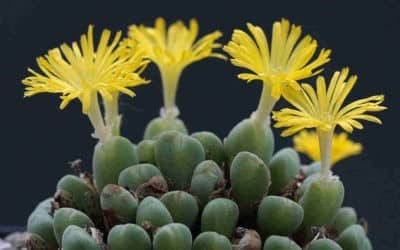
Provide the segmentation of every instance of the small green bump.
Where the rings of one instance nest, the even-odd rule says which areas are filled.
[[[198,198],[200,203],[200,207],[202,208],[206,205],[210,198],[210,197],[215,190],[224,186],[224,179],[222,171],[219,167],[215,162],[210,160],[207,160],[202,162],[195,168],[191,182],[190,191]]]
[[[257,218],[257,224],[260,229],[260,233],[265,236],[272,234],[278,235],[282,235],[286,236],[293,232],[299,227],[302,222],[304,214],[303,208],[295,202],[287,198],[278,196],[266,196],[261,202],[258,209]]]
[[[96,223],[100,223],[102,219],[102,216],[99,199],[99,194],[95,188],[85,177],[81,178],[73,175],[67,175],[60,179],[57,185],[57,193],[55,198],[57,201],[61,201],[61,205],[75,208],[82,211],[90,217]],[[74,205],[68,204],[62,204],[67,200],[69,201],[66,203],[71,203]]]
[[[287,237],[281,236],[271,235],[273,236],[268,237],[265,242],[264,245],[263,250],[301,250],[301,247],[300,247],[293,241]]]
[[[197,132],[190,135],[198,140],[199,140],[203,147],[205,152],[206,158],[207,160],[211,160],[218,164],[220,167],[223,164],[225,157],[224,153],[223,144],[219,137],[217,136],[213,133],[205,131],[201,132]]]
[[[42,201],[36,206],[34,210],[35,212],[39,212],[50,213],[52,208],[52,203],[54,200],[53,196],[48,198]]]
[[[62,237],[62,250],[104,250],[103,245],[101,239],[96,239],[91,236],[87,231],[79,227],[74,225],[71,225],[66,228]]]
[[[193,243],[193,250],[232,250],[232,246],[229,240],[226,236],[219,234],[215,232],[203,232],[197,236]]]
[[[54,214],[54,220],[53,227],[57,242],[61,245],[62,236],[66,228],[71,225],[75,225],[81,227],[81,228],[90,227],[94,227],[94,224],[90,218],[85,214],[78,210],[71,208],[59,208]]]
[[[345,229],[339,236],[337,240],[337,242],[343,249],[344,250],[367,250],[368,248],[368,239],[367,239],[365,231],[363,227],[357,224],[355,224]]]
[[[183,224],[177,223],[172,223],[162,227],[156,231],[153,240],[153,250],[192,250],[192,237],[191,232],[188,227]]]
[[[111,184],[107,184],[103,189],[100,198],[101,207],[102,209],[108,224],[108,226],[112,226],[116,223],[120,223],[135,222],[136,217],[136,213],[138,205],[138,200],[128,191],[121,187],[117,185]]]
[[[266,127],[255,122],[254,123],[254,119],[245,119],[236,125],[230,132],[224,143],[224,150],[229,164],[233,159],[239,152],[246,151],[256,154],[259,157],[267,164],[268,164],[272,156],[274,149],[274,138],[273,133],[270,127]]]
[[[133,191],[135,191],[142,185],[148,181],[154,176],[158,176],[162,177],[162,173],[161,172],[158,168],[151,164],[145,163],[141,164],[138,164],[127,168],[122,171],[119,176],[118,183],[121,186],[128,188]]]
[[[239,215],[239,208],[237,204],[231,200],[224,198],[218,198],[209,202],[205,207],[202,214],[201,221],[201,232],[209,231],[213,231],[223,235],[230,238],[238,221]]]
[[[356,224],[357,220],[357,216],[356,212],[353,208],[349,207],[343,207],[341,208],[340,208],[334,219],[332,223],[332,227],[340,234],[342,232],[347,228],[352,225]]]
[[[104,142],[100,142],[96,145],[93,156],[93,171],[94,181],[95,185],[99,191],[103,189],[107,184],[117,184],[120,172],[129,167],[138,163],[138,157],[135,148],[131,142],[126,138],[119,136],[112,136],[108,141]]]
[[[342,205],[344,197],[344,188],[342,183],[337,176],[332,176],[324,177],[322,176],[312,181],[302,197],[299,202],[304,210],[304,225],[308,227],[313,226],[322,226],[331,223],[334,217]]]
[[[143,140],[138,144],[137,151],[140,164],[141,163],[149,163],[155,165],[155,158],[154,154],[155,140]]]
[[[110,231],[108,235],[107,241],[109,250],[124,250],[128,249],[135,250],[133,249],[140,250],[151,250],[151,240],[149,236],[146,231],[139,226],[135,224],[126,224],[124,225],[117,225],[113,227]]]
[[[160,227],[166,224],[172,223],[173,221],[172,217],[168,210],[162,202],[157,199],[153,197],[147,197],[141,201],[137,210],[136,219],[136,224],[137,224],[145,228],[149,227],[154,228]]]
[[[230,169],[230,177],[232,189],[232,194],[240,209],[241,215],[248,216],[256,212],[257,207],[256,204],[267,194],[271,182],[269,169],[268,169],[263,160],[253,153],[247,152],[241,152],[236,155],[232,162]]]
[[[187,135],[174,131],[170,131],[162,134],[155,144],[155,156],[157,164],[170,186],[172,190],[182,190],[189,187],[195,167],[201,162],[205,160],[205,153],[203,147],[199,141]]]
[[[279,151],[273,155],[268,166],[270,170],[271,174],[271,179],[270,194],[280,194],[284,188],[292,182],[299,173],[300,169],[300,159],[298,153],[294,149],[290,148],[284,148]]]
[[[51,250],[56,249],[58,249],[58,244],[54,233],[53,226],[53,217],[47,213],[39,210],[35,211],[29,216],[27,224],[27,230],[29,233],[38,235],[46,244]],[[35,239],[39,239],[37,236]]]
[[[147,140],[151,139],[155,139],[161,134],[164,132],[171,131],[176,131],[184,134],[188,134],[187,128],[186,127],[182,120],[175,118],[166,118],[158,117],[150,121],[146,127],[144,134],[144,139]]]
[[[343,250],[341,246],[339,245],[334,241],[329,239],[317,239],[319,240],[315,240],[310,243],[308,250]]]
[[[159,200],[166,206],[172,217],[174,222],[180,223],[184,224],[189,227],[192,227],[195,222],[199,212],[199,208],[196,199],[190,194],[186,192],[182,191],[172,191],[163,195]]]

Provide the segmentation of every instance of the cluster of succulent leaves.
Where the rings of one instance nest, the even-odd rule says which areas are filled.
[[[188,135],[185,127],[163,132],[154,123],[154,119],[148,127],[147,136],[136,146],[123,137],[115,136],[106,144],[97,144],[94,154],[94,183],[90,174],[67,175],[59,180],[54,198],[46,199],[35,208],[28,221],[28,231],[32,234],[28,244],[31,249],[59,249],[70,250],[85,249],[89,250],[106,249],[114,250],[179,249],[185,250],[216,249],[303,249],[372,249],[363,227],[357,223],[357,213],[350,207],[340,208],[342,201],[335,198],[338,191],[343,195],[344,189],[340,182],[333,182],[328,185],[312,182],[320,171],[318,162],[308,166],[301,166],[299,154],[291,148],[284,148],[273,154],[273,139],[261,155],[239,150],[246,141],[230,143],[235,135],[230,135],[224,143],[212,132],[199,132]],[[323,207],[314,205],[322,203],[316,200],[324,199]]]
[[[188,28],[179,20],[167,29],[164,19],[157,19],[154,27],[130,26],[129,39],[121,41],[120,31],[110,43],[110,30],[104,30],[97,48],[94,44],[93,27],[89,26],[88,33],[81,36],[80,45],[74,41],[71,47],[65,44],[37,60],[42,73],[29,69],[32,75],[24,80],[26,97],[42,93],[56,93],[61,95],[61,109],[74,99],[81,100],[83,113],[87,115],[94,128],[93,136],[99,140],[93,152],[92,172],[64,176],[58,182],[54,197],[46,199],[35,208],[28,220],[28,230],[31,234],[27,244],[29,249],[98,250],[211,250],[299,250],[372,250],[372,245],[366,234],[366,223],[359,223],[355,209],[343,206],[344,186],[338,177],[329,169],[334,162],[361,152],[361,146],[347,140],[347,134],[334,134],[337,125],[347,132],[363,128],[360,119],[380,123],[380,119],[368,113],[384,110],[383,95],[373,96],[342,105],[357,80],[357,76],[348,77],[349,68],[334,73],[327,87],[324,76],[318,76],[316,91],[310,84],[299,84],[298,81],[314,76],[322,71],[320,67],[329,61],[330,50],[323,50],[313,59],[318,43],[308,35],[301,39],[301,26],[291,25],[286,19],[274,23],[270,47],[262,28],[251,24],[247,25],[252,36],[241,30],[234,30],[231,41],[224,47],[235,66],[248,69],[251,73],[238,74],[239,78],[247,81],[262,80],[263,88],[258,108],[252,115],[236,124],[224,140],[207,131],[190,134],[184,122],[178,118],[180,112],[175,103],[180,74],[187,65],[208,57],[226,58],[213,50],[222,46],[215,41],[222,35],[218,30],[196,41],[199,25],[192,19]],[[145,130],[143,140],[135,144],[119,134],[121,116],[118,111],[118,94],[122,93],[135,96],[130,88],[150,82],[139,76],[151,60],[159,67],[163,85],[164,105],[158,117],[150,121]],[[302,166],[298,152],[290,147],[275,151],[274,134],[270,126],[270,116],[275,104],[282,96],[297,109],[285,108],[272,114],[276,127],[285,128],[281,135],[286,136],[302,131],[294,140],[296,149],[311,156],[316,162]],[[103,99],[104,113],[100,106],[99,96]],[[316,129],[309,133],[304,129]]]

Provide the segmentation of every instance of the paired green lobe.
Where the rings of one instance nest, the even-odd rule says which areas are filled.
[[[279,151],[273,155],[268,165],[271,175],[271,179],[270,194],[281,194],[284,189],[295,180],[295,177],[299,174],[300,170],[300,159],[298,153],[294,149],[290,148],[284,148]]]
[[[342,204],[344,197],[344,188],[342,183],[337,176],[331,176],[329,177],[319,177],[312,181],[300,200],[299,203],[303,207],[304,211],[304,225],[308,227],[315,226],[322,226],[328,224],[332,221]]]
[[[261,202],[258,209],[257,218],[257,224],[260,230],[260,233],[264,236],[273,234],[286,236],[294,232],[301,224],[303,220],[304,214],[303,208],[298,204],[291,200],[287,198],[278,196],[266,196]]]
[[[210,160],[206,160],[197,165],[193,174],[190,187],[190,191],[198,198],[200,203],[200,207],[203,208],[208,202],[212,198],[211,195],[219,188],[223,188],[224,184],[224,180],[222,171],[219,167],[215,162]]]
[[[92,221],[87,215],[80,211],[72,208],[59,208],[54,214],[54,223],[53,225],[55,236],[59,245],[63,244],[62,243],[62,237],[65,230],[68,226],[73,225],[78,226],[82,228],[90,227],[94,227],[94,223]]]
[[[268,237],[265,242],[264,245],[263,250],[301,250],[301,248],[293,241],[287,237],[281,236],[271,235],[273,236]]]
[[[182,120],[181,120],[177,118],[163,117],[159,117],[150,121],[146,127],[144,134],[144,139],[146,140],[157,139],[163,132],[172,131],[176,131],[184,134],[188,134],[187,128],[186,127]]]
[[[232,162],[230,169],[230,177],[232,188],[232,194],[236,202],[238,203],[240,210],[242,216],[248,216],[256,212],[258,202],[267,194],[271,182],[270,177],[270,172],[263,160],[253,153],[245,152],[241,152],[236,155]]]
[[[230,239],[235,228],[238,221],[239,215],[239,208],[236,203],[231,200],[224,198],[218,198],[209,202],[205,207],[202,214],[201,221],[201,231],[204,232],[209,231],[213,231],[223,235]]]
[[[229,240],[226,236],[219,234],[215,232],[203,232],[197,236],[193,243],[193,250],[232,250],[232,246]]]
[[[64,232],[62,239],[62,249],[65,250],[103,250],[102,244],[98,242],[98,240],[94,238],[82,228],[74,225],[70,225],[72,226],[68,226]]]
[[[117,223],[122,223],[135,222],[136,217],[136,213],[139,201],[128,191],[121,187],[117,185],[111,184],[106,185],[101,192],[100,201],[102,210],[105,217],[110,227]]]
[[[176,249],[183,250],[192,250],[192,236],[189,228],[183,224],[177,223],[171,223],[160,228],[155,234],[153,240],[153,250],[172,250]]]
[[[166,207],[170,213],[172,217],[174,222],[180,223],[184,224],[190,228],[195,222],[199,212],[199,208],[196,199],[190,194],[186,192],[182,191],[172,191],[163,195],[160,200]]]
[[[93,160],[93,170],[94,182],[96,187],[100,191],[108,184],[117,184],[120,173],[125,169],[129,167],[138,163],[138,157],[135,148],[131,142],[127,139],[123,137],[119,136],[114,136],[105,142],[99,142],[96,146],[94,151]]]
[[[149,236],[146,231],[139,226],[134,224],[126,224],[122,225],[118,225],[113,227],[109,233],[107,238],[108,248],[110,250],[124,250],[128,249],[133,250],[151,250],[151,240]]]
[[[136,219],[136,224],[146,228],[147,227],[157,228],[162,226],[173,222],[173,219],[171,215],[168,210],[162,202],[155,198],[149,196],[140,202],[139,206],[137,210]]]
[[[250,152],[256,155],[260,158],[267,164],[268,164],[272,156],[274,149],[274,136],[271,128],[256,122],[252,119],[245,119],[235,126],[230,132],[224,143],[224,150],[227,159],[230,163],[233,159],[239,152],[246,151]]]
[[[187,135],[174,131],[170,131],[162,134],[155,145],[155,157],[157,165],[160,169],[169,184],[169,187],[173,190],[182,190],[189,187],[195,167],[201,162],[205,160],[205,153],[203,147],[199,141]]]

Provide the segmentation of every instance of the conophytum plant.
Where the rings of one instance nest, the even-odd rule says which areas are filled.
[[[66,175],[58,181],[55,195],[39,203],[28,219],[27,227],[30,234],[27,244],[28,249],[119,250],[131,249],[148,250],[254,249],[259,250],[293,249],[324,250],[328,249],[371,250],[372,245],[366,234],[366,227],[358,223],[355,208],[342,207],[345,192],[343,184],[330,168],[347,157],[360,154],[363,146],[347,138],[353,130],[364,128],[360,121],[382,122],[373,113],[385,110],[383,94],[344,103],[358,80],[355,75],[349,77],[349,67],[334,73],[328,83],[322,75],[323,68],[330,60],[331,50],[319,49],[317,41],[308,35],[303,35],[301,26],[291,24],[286,18],[274,23],[269,37],[260,26],[247,23],[248,31],[234,29],[231,40],[224,46],[217,41],[223,36],[219,30],[199,37],[199,24],[193,18],[187,27],[182,21],[177,21],[168,26],[163,18],[157,18],[153,27],[135,24],[130,26],[125,39],[119,31],[113,38],[109,30],[103,30],[97,43],[94,37],[93,25],[89,25],[87,33],[71,45],[63,44],[37,59],[39,70],[28,69],[30,75],[21,82],[25,85],[25,97],[46,93],[59,94],[61,99],[60,109],[64,109],[73,99],[78,99],[94,130],[93,137],[98,140],[93,153],[92,174]],[[249,116],[234,126],[224,141],[211,132],[202,131],[191,134],[179,116],[176,97],[181,74],[188,65],[210,57],[229,59],[233,65],[250,71],[238,74],[239,78],[248,82],[261,81],[262,91],[257,109]],[[119,94],[136,95],[132,88],[149,83],[142,75],[149,63],[157,64],[161,77],[164,104],[158,117],[150,121],[145,130],[143,140],[136,145],[120,134],[121,116],[118,106]],[[274,127],[284,129],[281,134],[284,138],[293,135],[294,148],[287,147],[276,152],[270,116],[275,120]],[[282,97],[292,106],[274,112],[274,106]],[[299,153],[305,153],[311,160],[312,164],[302,165]],[[316,87],[300,82],[316,76]],[[345,131],[336,133],[338,127]]]

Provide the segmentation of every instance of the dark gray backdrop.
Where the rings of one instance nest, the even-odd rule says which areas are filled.
[[[245,22],[250,21],[270,31],[272,22],[283,17],[303,26],[303,30],[318,39],[320,46],[333,49],[332,61],[326,68],[326,75],[344,66],[350,66],[352,72],[359,74],[359,82],[350,96],[362,97],[384,92],[389,110],[378,115],[385,121],[383,127],[367,123],[363,131],[357,131],[350,137],[364,144],[364,154],[344,161],[335,167],[334,172],[340,175],[346,187],[345,205],[350,205],[356,208],[360,216],[368,218],[371,237],[376,249],[383,250],[399,249],[400,243],[399,211],[400,207],[400,172],[395,155],[398,151],[398,135],[395,112],[398,107],[397,94],[399,87],[398,71],[400,36],[400,0],[362,1],[337,1],[333,0],[305,1],[185,1],[181,3],[169,1],[86,1],[0,0],[1,49],[0,98],[1,153],[0,164],[0,225],[23,225],[31,210],[38,201],[53,194],[57,179],[69,171],[65,162],[79,157],[83,158],[86,168],[90,170],[91,154],[95,142],[89,135],[92,130],[86,117],[80,113],[80,104],[75,101],[64,111],[58,111],[59,100],[56,96],[44,95],[24,100],[21,79],[27,75],[26,68],[35,65],[35,57],[62,43],[78,39],[80,34],[85,32],[88,24],[94,24],[98,30],[105,28],[125,30],[130,23],[144,23],[151,25],[156,17],[163,16],[170,22],[180,18],[186,21],[193,16],[199,20],[201,34],[219,29],[224,33],[223,42],[228,42],[233,28],[245,28]],[[215,59],[208,59],[190,66],[183,73],[177,99],[182,117],[191,131],[210,130],[224,138],[232,126],[245,117],[256,107],[260,88],[259,82],[248,85],[236,78],[237,69],[228,63]],[[137,97],[133,100],[122,97],[121,104],[124,115],[123,134],[136,142],[141,138],[146,123],[158,114],[162,98],[158,73],[152,65],[144,74],[154,82],[149,86],[137,88]],[[279,137],[276,130],[277,149],[291,144],[291,140]]]

